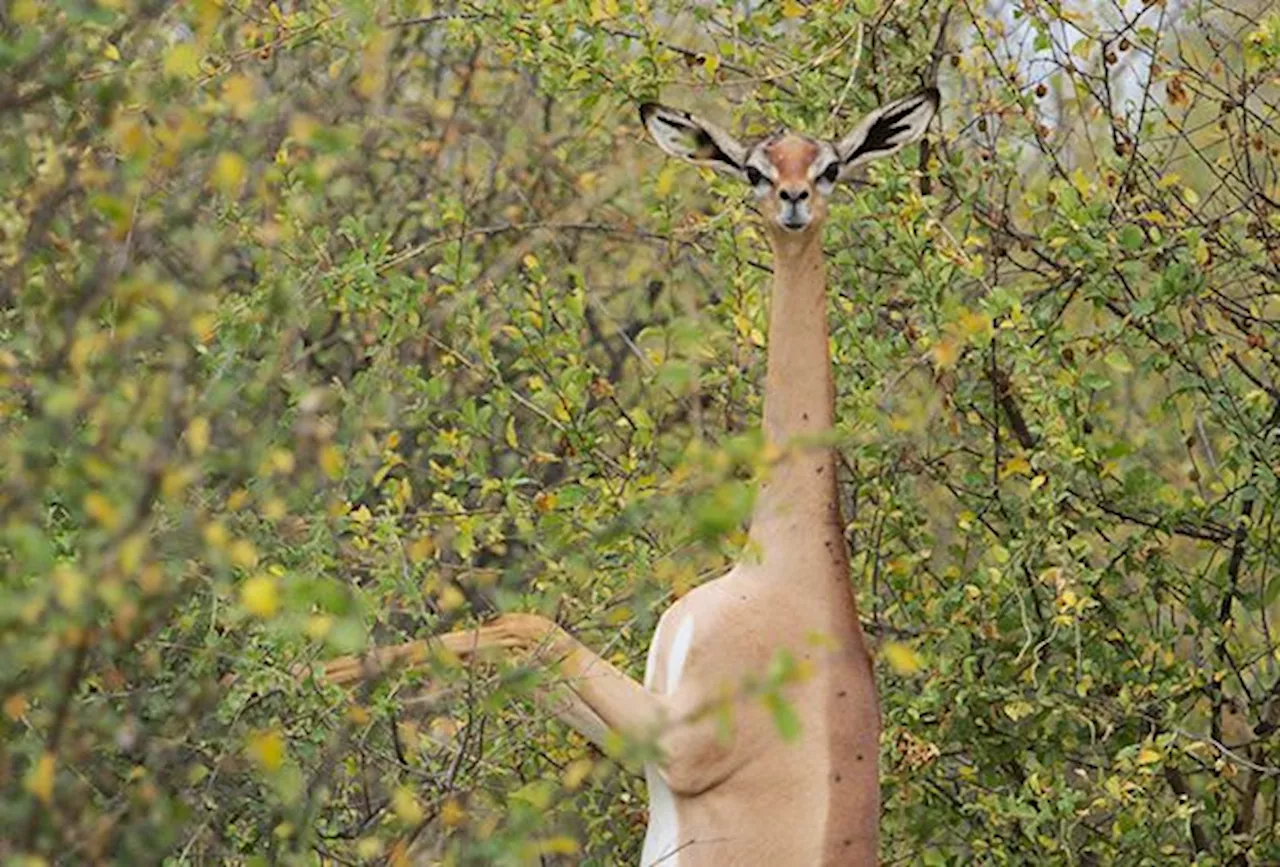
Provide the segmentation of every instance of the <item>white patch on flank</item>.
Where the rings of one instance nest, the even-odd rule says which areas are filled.
[[[667,658],[666,675],[666,694],[671,695],[678,686],[694,635],[694,619],[691,613],[682,622],[671,647]]]
[[[640,863],[642,867],[680,867],[678,819],[673,795],[656,765],[649,763],[644,766],[649,803],[649,820]],[[671,694],[677,685],[693,638],[693,620],[690,615],[681,623],[672,646],[667,649],[664,694]],[[662,627],[667,618],[663,618],[654,634],[647,658],[644,683],[646,689],[653,691],[657,673],[658,648],[661,644]]]
[[[645,774],[649,800],[649,821],[640,863],[642,867],[657,865],[661,867],[679,867],[678,822],[673,795],[655,765],[646,763]]]
[[[657,665],[657,657],[663,620],[660,618],[651,641],[647,656],[646,665],[643,684],[646,690],[653,691]]]

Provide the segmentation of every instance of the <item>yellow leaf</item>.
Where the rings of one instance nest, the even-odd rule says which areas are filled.
[[[562,835],[549,838],[540,842],[537,847],[541,854],[562,854],[569,855],[578,852],[579,847],[577,841],[570,837]]]
[[[446,827],[455,827],[465,822],[466,814],[465,810],[455,798],[449,798],[445,800],[440,809],[440,817],[442,824]]]
[[[257,565],[258,559],[258,554],[253,543],[246,539],[237,539],[228,546],[228,553],[233,563],[243,568],[250,568]]]
[[[216,158],[211,178],[211,182],[216,189],[226,195],[233,196],[238,194],[247,176],[247,166],[243,158],[234,152],[222,152]]]
[[[619,6],[617,0],[590,0],[589,6],[591,23],[598,22],[615,17],[619,14]]]
[[[247,751],[249,756],[257,765],[269,772],[278,770],[283,764],[285,756],[285,741],[283,735],[275,728],[254,733],[248,738]]]
[[[20,693],[14,693],[6,698],[3,704],[3,710],[6,716],[12,721],[16,722],[26,713],[28,706],[28,702],[24,695]]]
[[[958,318],[957,325],[961,333],[967,337],[989,333],[992,329],[992,323],[990,317],[979,312],[966,311]]]
[[[783,0],[782,5],[782,13],[785,17],[790,18],[800,17],[806,14],[806,10],[804,6],[796,0]]]
[[[1138,764],[1143,765],[1153,764],[1160,761],[1162,757],[1158,751],[1149,747],[1145,747],[1140,750],[1137,759]]]
[[[396,788],[392,795],[391,802],[392,809],[398,819],[406,825],[415,825],[422,821],[424,815],[424,811],[415,794],[404,785]]]
[[[578,788],[593,769],[595,765],[594,761],[584,757],[573,762],[567,767],[562,775],[562,783],[567,790],[574,790]]]
[[[222,99],[231,109],[234,116],[242,119],[247,117],[251,112],[256,102],[254,81],[245,75],[235,75],[225,81],[222,88]]]
[[[225,549],[229,541],[229,535],[224,525],[219,522],[215,521],[208,524],[203,528],[202,535],[207,545],[215,550],[220,551]]]
[[[938,344],[933,347],[932,354],[935,365],[940,368],[948,368],[954,365],[959,358],[961,347],[960,341],[951,335],[945,335],[940,340]]]
[[[16,0],[11,8],[10,14],[15,23],[21,25],[30,24],[37,20],[39,13],[40,4],[35,0]]]
[[[326,637],[331,631],[333,626],[334,620],[332,616],[325,614],[313,614],[308,619],[304,628],[307,635],[314,640],[320,640]]]
[[[655,193],[660,198],[667,198],[674,188],[679,170],[678,164],[673,161],[667,161],[659,173],[655,185]],[[749,324],[739,325],[739,330],[744,333],[749,329]],[[748,321],[738,313],[738,318],[742,318],[744,323]]]
[[[278,589],[276,580],[267,574],[258,574],[245,581],[240,590],[241,603],[247,612],[254,616],[262,618],[269,618],[277,612],[279,607]]]
[[[1090,192],[1094,188],[1094,184],[1081,168],[1077,168],[1071,175],[1071,182],[1073,186],[1082,197],[1087,197]]]
[[[117,529],[121,525],[122,519],[120,512],[117,508],[106,496],[99,492],[93,491],[86,495],[84,499],[84,508],[87,515],[100,525],[109,530]]]
[[[209,343],[216,333],[217,321],[216,317],[210,313],[203,313],[194,315],[190,321],[190,332],[196,340],[203,344]]]
[[[198,471],[189,465],[179,465],[165,468],[162,472],[160,488],[161,494],[165,500],[172,501],[177,499],[198,474]]]
[[[466,599],[464,594],[455,586],[451,584],[443,588],[439,595],[438,602],[441,610],[447,612],[454,611],[462,607],[466,604]]]
[[[331,443],[321,448],[318,461],[323,472],[331,479],[335,480],[341,477],[343,466],[343,458],[340,449]]]
[[[720,65],[721,61],[719,55],[705,55],[703,66],[708,76],[714,77],[714,76]]]
[[[193,78],[199,75],[199,53],[197,47],[191,42],[182,42],[174,45],[164,54],[163,69],[166,76],[171,77],[182,77]]]
[[[204,417],[196,417],[187,425],[186,436],[188,447],[194,456],[202,455],[207,449],[210,439],[210,424],[208,419]]]
[[[296,114],[290,119],[289,135],[298,142],[302,144],[308,144],[314,135],[320,128],[319,122],[312,116],[305,114]]]
[[[1006,475],[1029,475],[1031,468],[1030,464],[1025,457],[1017,456],[1007,461],[1002,472]]]
[[[83,573],[68,564],[59,564],[54,570],[52,578],[55,594],[60,605],[65,609],[74,609],[79,605],[83,598],[87,585],[87,581]]]
[[[416,538],[409,546],[408,551],[408,555],[412,563],[419,563],[430,557],[435,552],[435,544],[431,537],[426,535]]]
[[[887,642],[882,648],[881,653],[888,662],[895,673],[904,676],[915,675],[923,669],[923,661],[920,655],[913,649],[907,645],[899,642]]]
[[[26,790],[47,806],[52,799],[55,775],[55,759],[52,753],[44,751],[28,773],[24,785]]]
[[[120,570],[126,575],[133,575],[142,564],[142,556],[147,552],[147,538],[145,533],[135,533],[120,543]]]
[[[1018,700],[1009,703],[1005,705],[1004,710],[1005,714],[1015,721],[1015,722],[1032,714],[1035,709],[1029,702]]]
[[[293,454],[288,450],[281,448],[276,448],[271,451],[268,457],[269,466],[272,471],[279,474],[286,475],[291,474],[295,468],[295,459]]]

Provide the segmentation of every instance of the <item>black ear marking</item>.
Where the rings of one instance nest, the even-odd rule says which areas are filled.
[[[700,159],[721,162],[732,168],[742,170],[740,166],[723,150],[705,130],[698,128],[695,133],[696,139],[695,158]]]
[[[640,114],[642,123],[647,125],[654,116],[658,114],[657,120],[662,123],[683,130],[689,130],[694,129],[694,125],[686,117],[682,118],[678,112],[655,103],[643,103],[640,107]]]
[[[929,87],[912,98],[905,100],[903,104],[893,111],[877,119],[868,131],[865,137],[854,150],[845,157],[844,162],[850,163],[862,157],[882,151],[891,151],[897,146],[894,140],[899,134],[910,129],[911,125],[902,121],[917,111],[923,104],[930,103],[936,108],[940,101],[940,95],[937,87]]]
[[[720,146],[709,132],[697,121],[686,112],[647,101],[640,106],[640,116],[643,124],[648,127],[652,121],[674,129],[687,138],[690,150],[686,158],[699,161],[719,162],[730,168],[741,171],[741,166]]]
[[[653,102],[645,102],[640,105],[640,117],[652,140],[667,154],[689,162],[729,173],[740,177],[748,150],[734,136],[713,123],[688,112]]]

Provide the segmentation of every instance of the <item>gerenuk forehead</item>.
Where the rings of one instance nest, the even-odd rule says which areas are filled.
[[[818,155],[821,149],[821,143],[810,137],[791,132],[783,132],[770,137],[757,145],[757,149],[776,167],[780,174],[803,173]]]

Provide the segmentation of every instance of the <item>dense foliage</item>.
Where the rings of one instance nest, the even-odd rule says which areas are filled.
[[[0,7],[0,855],[33,863],[634,864],[645,824],[644,792],[624,747],[605,758],[527,699],[535,671],[518,663],[392,675],[349,695],[304,675],[299,664],[460,626],[501,610],[541,610],[638,676],[656,616],[670,599],[721,570],[738,545],[756,468],[769,257],[741,188],[666,161],[643,140],[634,105],[657,96],[754,134],[787,124],[827,137],[937,73],[945,104],[928,142],[871,169],[867,183],[837,196],[827,233],[844,507],[855,583],[868,631],[882,647],[884,859],[887,864],[1273,864],[1280,861],[1280,665],[1272,619],[1280,592],[1277,473],[1280,462],[1280,14],[1250,0],[1067,7],[1030,0],[953,7],[944,45],[934,48],[945,7],[927,0],[746,3],[639,0],[244,1],[14,0]]]

